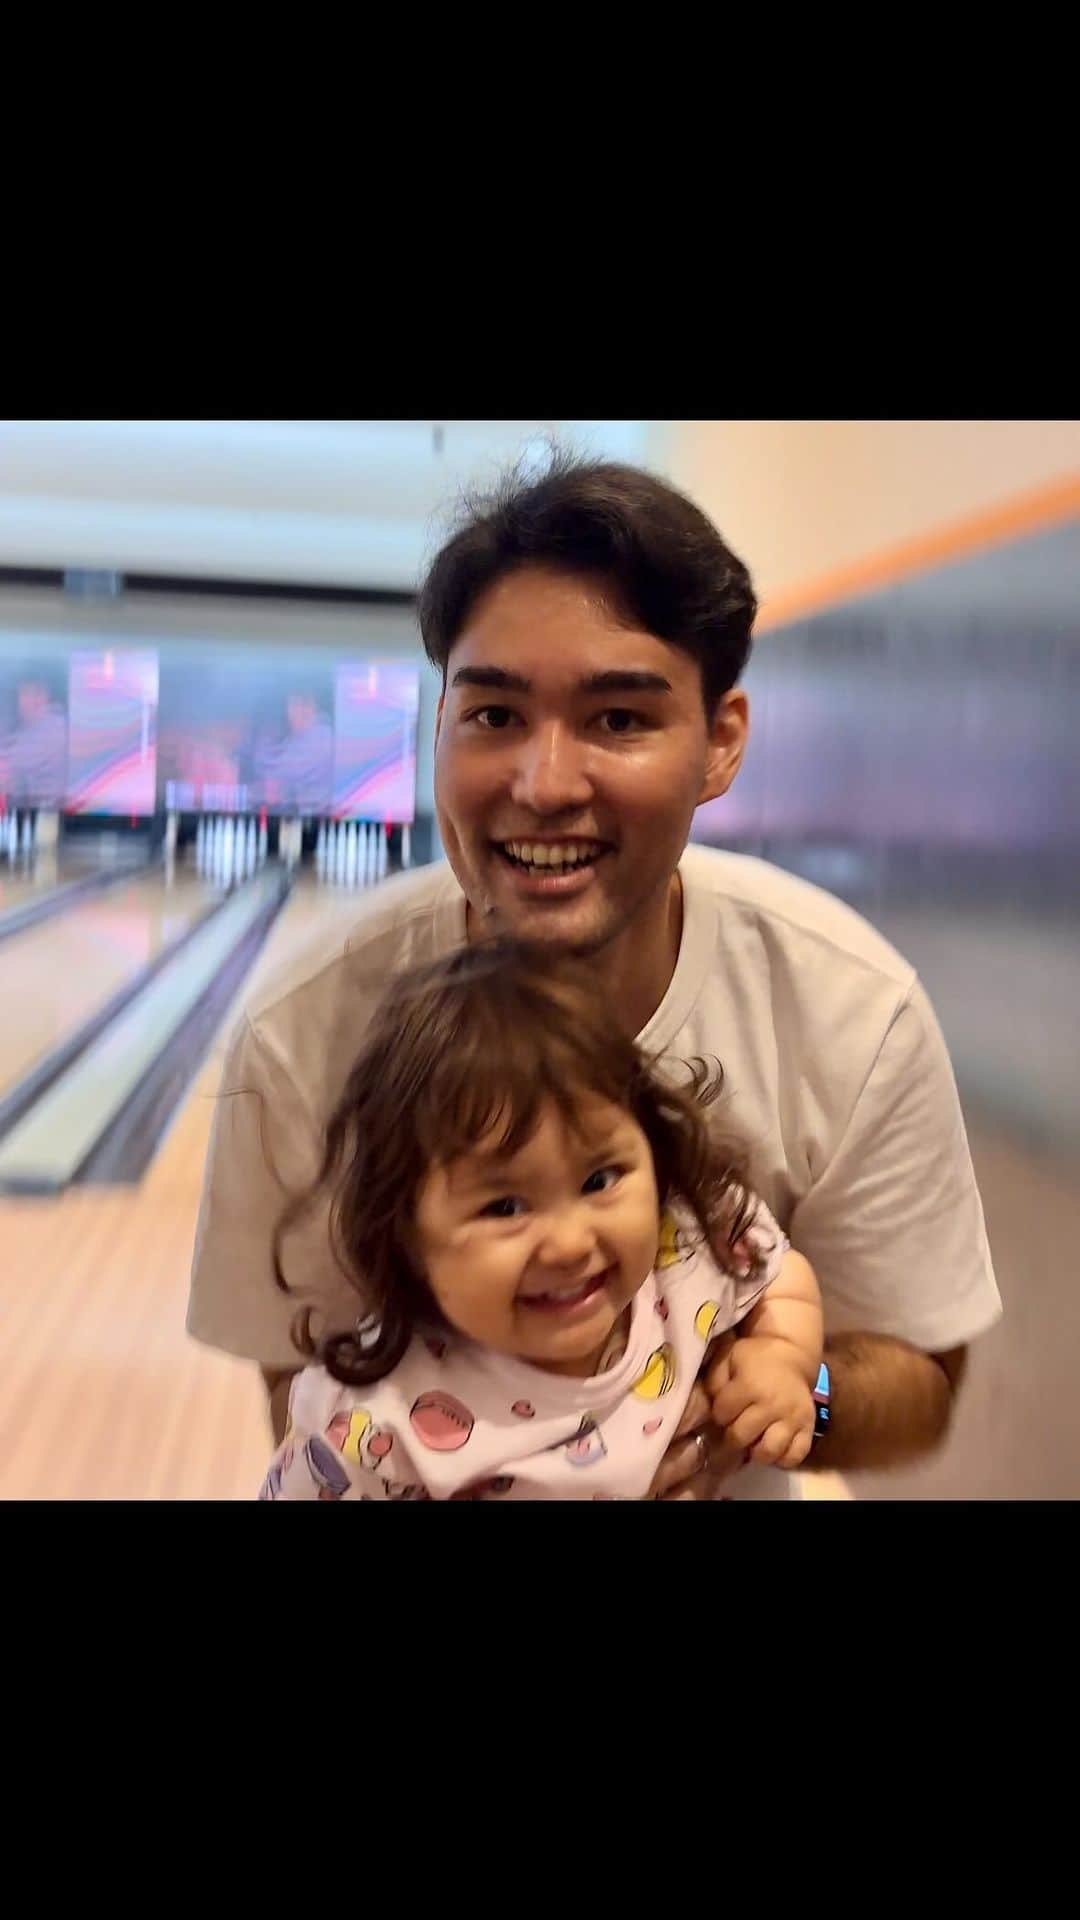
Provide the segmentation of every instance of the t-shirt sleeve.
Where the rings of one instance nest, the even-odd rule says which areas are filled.
[[[775,1280],[791,1243],[762,1200],[755,1197],[752,1202],[754,1209],[752,1219],[732,1247],[728,1272],[734,1289],[734,1306],[731,1324],[735,1325],[742,1321],[758,1303]]]
[[[290,1399],[289,1423],[284,1440],[275,1453],[256,1497],[261,1501],[339,1501],[344,1499],[385,1498],[385,1489],[377,1473],[360,1459],[360,1444],[371,1423],[369,1415],[360,1409],[333,1414],[333,1385],[320,1370],[304,1370],[293,1383]]]
[[[839,1147],[824,1172],[796,1207],[789,1223],[791,1242],[814,1266],[823,1293],[827,1331],[865,1330],[901,1338],[924,1351],[941,1351],[968,1342],[1000,1318],[1001,1307],[956,1086],[944,1041],[927,996],[917,981],[896,1013],[857,1100]]]
[[[429,1495],[408,1464],[405,1468],[407,1479],[394,1481],[384,1470],[391,1457],[396,1462],[403,1456],[390,1427],[381,1423],[377,1388],[358,1395],[332,1378],[323,1367],[309,1366],[295,1376],[290,1389],[288,1422],[284,1440],[276,1451],[257,1495],[260,1501],[427,1499]]]
[[[277,1286],[272,1263],[273,1232],[290,1197],[308,1186],[318,1170],[322,1141],[311,1115],[286,1071],[245,1016],[231,1041],[217,1095],[195,1238],[187,1328],[196,1340],[275,1368],[299,1367],[303,1361],[290,1332],[299,1307],[311,1303],[329,1308],[347,1325],[357,1314],[357,1299],[333,1258],[328,1235],[328,1206],[321,1197],[283,1246],[285,1279],[295,1290],[290,1296]]]

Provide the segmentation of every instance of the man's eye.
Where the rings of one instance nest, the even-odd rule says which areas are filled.
[[[607,1191],[615,1185],[621,1176],[621,1168],[614,1166],[609,1166],[597,1170],[588,1177],[583,1185],[582,1191],[587,1194]]]
[[[503,1196],[486,1204],[480,1211],[480,1217],[503,1219],[515,1217],[526,1210],[526,1204],[521,1198],[514,1196]]]
[[[642,716],[631,710],[625,709],[611,709],[605,711],[600,717],[602,728],[609,733],[624,734],[635,730],[644,724]]]
[[[466,717],[475,721],[482,727],[489,730],[503,730],[512,722],[515,716],[512,710],[503,706],[492,705],[476,710]]]

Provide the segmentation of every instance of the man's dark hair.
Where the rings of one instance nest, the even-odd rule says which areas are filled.
[[[489,492],[466,495],[457,526],[435,558],[419,593],[418,615],[426,655],[445,674],[450,652],[478,595],[504,575],[524,565],[546,565],[568,573],[596,576],[608,588],[619,615],[656,637],[681,648],[698,661],[707,711],[737,682],[748,660],[757,605],[749,573],[702,511],[673,486],[640,467],[585,459],[554,449],[547,470],[538,477],[516,466]]]

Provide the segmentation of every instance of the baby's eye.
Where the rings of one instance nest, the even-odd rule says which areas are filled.
[[[582,1190],[586,1194],[606,1191],[613,1187],[621,1177],[622,1171],[618,1166],[608,1166],[600,1169],[591,1174],[584,1183]]]
[[[501,1219],[514,1217],[520,1213],[526,1211],[526,1202],[518,1196],[503,1196],[486,1204],[480,1211],[480,1217]]]

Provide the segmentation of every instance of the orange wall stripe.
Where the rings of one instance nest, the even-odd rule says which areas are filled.
[[[912,537],[878,553],[830,571],[824,575],[778,593],[764,601],[755,631],[760,633],[821,611],[829,606],[881,588],[909,576],[966,556],[980,548],[998,545],[1080,515],[1080,475],[1070,476],[945,526]]]

